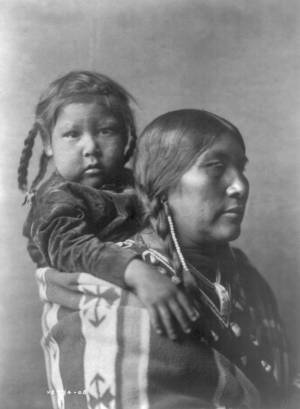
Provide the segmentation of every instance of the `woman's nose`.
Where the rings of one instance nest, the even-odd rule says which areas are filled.
[[[89,132],[86,132],[82,137],[83,152],[84,156],[86,156],[95,155],[95,154],[100,152],[100,150],[101,150],[98,142],[94,136]]]
[[[247,199],[249,190],[249,184],[248,180],[242,172],[236,171],[235,171],[232,176],[233,176],[231,182],[228,187],[227,190],[227,194],[230,196],[236,196],[243,199]]]

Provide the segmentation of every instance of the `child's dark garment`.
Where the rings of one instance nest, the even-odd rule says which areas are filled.
[[[136,215],[136,197],[132,188],[128,189],[132,183],[132,176],[130,171],[126,170],[120,184],[112,190],[99,190],[77,183],[65,181],[59,174],[55,173],[39,188],[34,197],[30,211],[24,226],[23,234],[29,239],[28,248],[31,257],[38,267],[49,266],[65,272],[84,272],[89,273],[120,286],[124,287],[124,272],[128,263],[138,255],[133,251],[121,248],[112,242],[120,241],[136,232],[137,228]]]

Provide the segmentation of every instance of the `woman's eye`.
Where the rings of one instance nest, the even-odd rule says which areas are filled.
[[[205,166],[205,167],[207,170],[212,176],[219,177],[224,173],[226,165],[223,162],[219,161],[211,161],[213,162],[208,162]]]
[[[225,165],[223,162],[217,161],[212,161],[214,162],[210,162],[206,164],[207,169],[208,168],[222,169],[226,166]]]
[[[240,167],[238,167],[240,172],[243,173],[245,173],[247,169],[247,164],[245,163],[242,164],[238,166]]]

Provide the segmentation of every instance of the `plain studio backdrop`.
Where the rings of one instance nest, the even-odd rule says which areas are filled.
[[[298,84],[300,39],[299,0],[64,0],[0,0],[1,45],[0,49],[1,101],[0,141],[1,199],[1,273],[0,277],[1,303],[1,407],[29,409],[49,407],[42,351],[39,342],[41,336],[40,323],[41,308],[34,279],[34,267],[26,252],[26,243],[20,231],[28,209],[21,206],[24,196],[17,190],[16,173],[24,138],[32,125],[34,109],[41,91],[55,78],[71,70],[80,69],[98,70],[121,82],[136,98],[139,105],[135,108],[139,130],[154,117],[169,110],[191,107],[206,109],[225,117],[237,125],[245,139],[250,160],[247,174],[251,184],[251,192],[242,234],[237,243],[247,254],[274,290],[295,356],[294,363],[300,362],[297,352],[300,337],[298,328],[299,296],[299,177],[299,89]],[[38,154],[36,152],[30,178],[35,174]]]

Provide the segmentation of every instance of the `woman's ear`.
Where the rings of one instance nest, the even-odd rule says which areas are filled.
[[[128,156],[131,146],[132,140],[132,136],[130,135],[128,135],[126,144],[125,144],[124,148],[123,157],[125,158],[125,162],[126,162],[130,159],[131,155],[130,155],[129,159]]]

